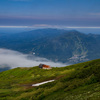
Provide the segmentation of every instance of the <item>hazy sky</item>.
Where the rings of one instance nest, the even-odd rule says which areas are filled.
[[[43,24],[50,25],[58,25],[75,26],[85,26],[99,27],[100,25],[100,0],[0,0],[0,26],[20,26],[30,26],[39,24],[39,25]]]

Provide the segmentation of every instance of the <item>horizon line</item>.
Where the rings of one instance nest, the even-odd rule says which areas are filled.
[[[45,25],[41,24],[43,25],[39,25],[27,26],[0,26],[0,28],[59,28],[63,29],[72,28],[100,28],[98,25],[98,27],[96,26],[86,26],[88,27],[84,26],[65,26],[51,25],[47,25],[43,24]]]

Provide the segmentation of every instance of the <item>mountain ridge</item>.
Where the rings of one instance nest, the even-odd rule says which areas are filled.
[[[31,53],[35,52],[36,56],[44,57],[51,60],[56,61],[64,62],[73,63],[83,62],[89,60],[100,58],[100,35],[90,34],[86,34],[79,32],[75,30],[65,31],[67,30],[53,29],[42,29],[38,30],[34,30],[29,32],[25,32],[17,34],[12,34],[8,36],[1,37],[0,44],[0,48],[5,48],[19,51],[23,53],[28,53],[33,54]],[[30,34],[32,35],[29,35]]]

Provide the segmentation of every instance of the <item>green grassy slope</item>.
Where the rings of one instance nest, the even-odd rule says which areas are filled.
[[[47,70],[39,69],[38,67],[28,68],[17,68],[6,71],[0,73],[0,100],[100,100],[100,59],[95,60],[73,65],[59,68],[52,68],[51,70]],[[31,87],[31,84],[41,82],[46,80],[50,80],[51,79],[55,79],[56,81],[42,85],[38,87]]]

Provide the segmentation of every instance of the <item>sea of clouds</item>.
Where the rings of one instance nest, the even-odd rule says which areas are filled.
[[[54,62],[49,60],[45,58],[37,57],[33,55],[33,56],[28,54],[24,54],[17,51],[6,49],[0,48],[0,66],[2,67],[3,66],[4,67],[9,66],[10,68],[23,67],[29,67],[38,66],[40,63],[50,65],[52,67],[61,67],[66,66],[69,64],[65,64],[58,62]]]

